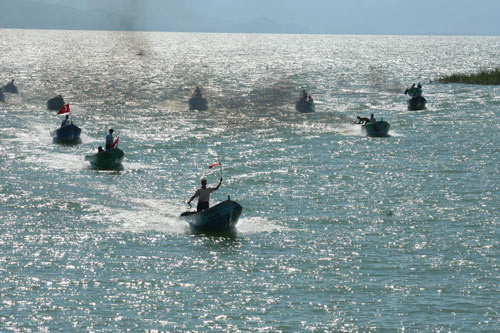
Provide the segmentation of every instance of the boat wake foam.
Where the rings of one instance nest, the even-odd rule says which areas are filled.
[[[285,226],[272,222],[264,218],[258,217],[241,217],[236,227],[237,233],[242,234],[251,234],[282,231],[286,231],[287,229]],[[244,209],[243,212],[244,215]]]
[[[141,199],[137,198],[130,200],[133,208],[127,209],[120,209],[108,208],[104,210],[105,217],[113,224],[110,228],[114,231],[124,231],[137,233],[151,231],[156,231],[174,234],[189,233],[189,226],[179,217],[179,212],[185,210],[184,206],[175,205],[162,200],[148,199]]]
[[[366,134],[362,132],[361,127],[360,125],[356,124],[342,124],[337,128],[336,132],[339,134],[347,136],[366,136]]]

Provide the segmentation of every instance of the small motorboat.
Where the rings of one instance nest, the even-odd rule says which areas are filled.
[[[81,131],[81,129],[72,123],[70,125],[64,126],[52,132],[51,134],[53,138],[54,143],[69,144],[78,144],[82,142],[80,137]]]
[[[13,79],[12,81],[7,84],[3,87],[3,91],[7,93],[14,93],[14,94],[18,93],[18,88],[15,86],[14,81]]]
[[[189,109],[191,110],[195,110],[206,111],[208,108],[208,104],[207,99],[202,96],[202,94],[201,89],[197,86],[192,96],[191,97],[188,102],[189,104]]]
[[[409,98],[407,102],[408,104],[408,110],[411,111],[425,110],[427,101],[425,98],[420,95],[419,96],[415,96],[410,99]]]
[[[201,96],[196,96],[198,97],[191,97],[189,100],[189,109],[191,110],[195,110],[206,111],[208,108],[208,104],[207,99]]]
[[[380,120],[381,121],[369,122],[367,123],[362,125],[362,130],[367,133],[366,134],[367,136],[372,137],[384,137],[388,136],[388,133],[390,128],[390,124],[386,121]]]
[[[60,95],[57,96],[52,98],[47,101],[47,109],[50,110],[60,110],[65,104],[63,97]]]
[[[219,233],[232,231],[237,223],[242,211],[242,206],[236,202],[231,200],[228,195],[228,200],[221,202],[218,204],[205,210],[198,212],[193,212],[189,211],[181,214],[181,217],[185,218],[189,224],[190,228],[193,232],[198,232]]]
[[[114,170],[122,168],[122,162],[125,155],[123,151],[118,148],[114,148],[106,151],[99,152],[93,155],[89,155],[85,156],[85,160],[90,162],[90,163],[93,168],[105,170]]]
[[[299,100],[297,101],[296,102],[296,109],[298,112],[307,113],[315,112],[315,106],[314,102]]]
[[[418,87],[414,84],[409,88],[405,90],[404,94],[409,96],[411,98],[407,100],[407,102],[409,111],[413,111],[424,110],[426,107],[427,100],[422,96],[422,87],[419,82]]]

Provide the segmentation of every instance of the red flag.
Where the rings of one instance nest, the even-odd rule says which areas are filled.
[[[222,165],[220,164],[222,163],[219,162],[215,163],[209,166],[210,169],[218,165]]]
[[[113,149],[118,143],[119,141],[119,138],[117,138],[114,142],[112,146]]]
[[[59,110],[57,114],[62,114],[71,112],[70,111],[70,109],[69,104],[64,105],[60,110]]]

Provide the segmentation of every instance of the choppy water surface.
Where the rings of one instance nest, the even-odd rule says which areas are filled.
[[[200,331],[496,331],[500,329],[499,207],[500,88],[489,86],[445,85],[429,82],[443,75],[497,66],[500,53],[500,38],[461,37],[303,36],[2,30],[0,34],[0,78],[5,84],[14,77],[21,93],[7,96],[0,110],[0,331],[123,331],[127,330]],[[193,235],[179,216],[203,175],[214,185],[220,174],[207,166],[221,160],[225,183],[212,197],[212,203],[230,196],[245,208],[235,233],[222,237]],[[83,144],[76,146],[54,145],[48,133],[60,124],[60,117],[45,108],[46,100],[60,93],[71,106],[73,121],[83,129]],[[123,172],[103,172],[90,169],[83,158],[102,144],[108,127],[113,127],[126,154]],[[390,138],[366,138],[353,122],[356,116],[372,114],[391,122]],[[427,111],[407,112],[403,88],[420,80],[430,105]],[[209,112],[187,111],[187,100],[196,84],[202,85],[210,104]],[[303,88],[311,92],[318,103],[315,114],[297,114],[293,102]]]

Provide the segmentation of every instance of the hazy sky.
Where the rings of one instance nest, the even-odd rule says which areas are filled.
[[[50,8],[70,7],[79,10],[70,14],[85,18],[98,29],[104,24],[112,24],[114,20],[125,24],[126,29],[185,31],[233,31],[247,30],[259,32],[274,30],[269,32],[337,33],[384,34],[429,34],[500,35],[500,21],[498,17],[500,10],[500,0],[428,0],[412,1],[390,0],[311,0],[307,1],[287,0],[0,0],[0,2],[10,2],[13,7],[24,4],[17,14],[21,23],[24,16],[34,20],[31,25],[45,18],[36,16],[40,5],[58,5]],[[2,19],[8,23],[0,22],[0,27],[8,27],[10,20]],[[57,25],[57,20],[51,19],[53,25]],[[106,18],[109,13],[115,16]],[[8,17],[15,21],[10,13]],[[45,26],[50,23],[44,22]]]

